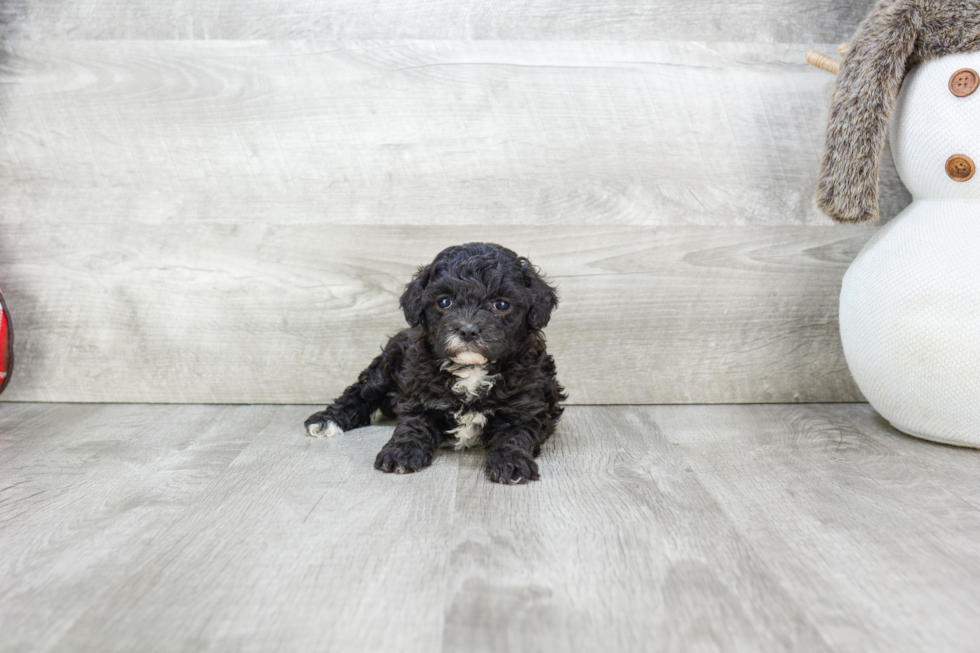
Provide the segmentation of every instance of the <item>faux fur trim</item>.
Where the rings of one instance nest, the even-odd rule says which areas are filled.
[[[980,0],[880,0],[850,40],[837,77],[832,99],[824,154],[817,187],[817,206],[838,222],[859,222],[879,219],[878,194],[880,161],[902,81],[909,67],[920,61],[960,52],[980,51]]]

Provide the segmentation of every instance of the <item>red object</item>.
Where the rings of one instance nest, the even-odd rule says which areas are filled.
[[[13,334],[10,322],[9,313],[0,291],[0,393],[6,387],[11,377],[13,366]]]

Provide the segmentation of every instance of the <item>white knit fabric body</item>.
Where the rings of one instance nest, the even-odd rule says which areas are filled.
[[[952,73],[966,67],[980,72],[980,53],[950,55],[915,66],[905,78],[892,124],[891,145],[898,173],[912,194],[913,203],[874,235],[851,265],[844,277],[840,300],[840,327],[845,356],[855,381],[874,408],[895,427],[917,437],[954,444],[980,447],[980,172],[967,182],[955,182],[945,173],[945,163],[952,154],[965,154],[980,166],[980,90],[967,97],[955,97],[947,87]]]

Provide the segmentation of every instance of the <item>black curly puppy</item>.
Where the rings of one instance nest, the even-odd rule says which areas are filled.
[[[458,449],[482,445],[488,449],[486,471],[491,481],[513,484],[540,478],[534,459],[555,428],[563,409],[558,404],[566,398],[556,378],[554,360],[546,351],[543,330],[558,302],[555,289],[546,283],[528,260],[497,244],[473,243],[444,249],[432,263],[419,269],[399,300],[411,328],[399,332],[333,404],[305,420],[307,432],[314,436],[334,436],[346,430],[368,425],[375,410],[398,419],[393,436],[376,457],[375,467],[385,472],[411,473],[431,464],[436,447],[451,443]]]

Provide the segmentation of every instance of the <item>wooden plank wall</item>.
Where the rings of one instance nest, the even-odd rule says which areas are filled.
[[[828,52],[849,36],[872,2],[769,0],[754,3],[599,0],[188,0],[183,2],[14,0],[4,4],[4,56],[0,64],[0,281],[15,321],[17,368],[4,400],[253,403],[320,403],[337,394],[403,323],[396,300],[412,271],[447,245],[476,240],[495,240],[529,256],[559,285],[563,302],[546,332],[572,403],[713,403],[862,400],[843,359],[836,326],[839,279],[875,227],[834,226],[812,202],[832,76],[804,64],[803,53],[814,46]],[[883,212],[893,216],[910,200],[889,163],[883,172]]]

